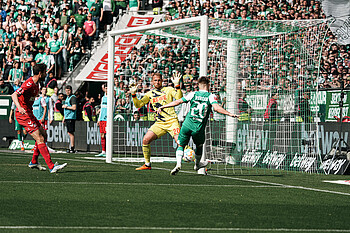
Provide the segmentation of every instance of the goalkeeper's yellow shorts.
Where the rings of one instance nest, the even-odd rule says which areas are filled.
[[[171,119],[164,122],[158,121],[153,124],[150,128],[149,130],[155,133],[157,136],[159,138],[167,133],[168,133],[173,137],[175,136],[173,135],[178,135],[180,131],[180,125],[177,119]]]

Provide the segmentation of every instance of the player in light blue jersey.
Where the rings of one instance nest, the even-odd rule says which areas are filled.
[[[101,141],[102,151],[100,154],[96,155],[98,157],[105,157],[106,155],[106,136],[107,110],[107,86],[108,85],[104,84],[102,85],[102,89],[104,92],[105,93],[101,100],[101,104],[98,121],[97,120],[97,124],[100,128]]]
[[[184,149],[187,145],[191,137],[196,145],[195,156],[195,164],[194,169],[198,170],[208,165],[208,161],[201,162],[202,153],[203,145],[205,141],[205,129],[212,107],[215,112],[227,115],[233,117],[237,117],[237,115],[229,112],[223,108],[218,104],[216,95],[209,93],[209,82],[210,80],[206,77],[200,77],[198,81],[199,87],[199,91],[189,93],[187,96],[160,107],[157,111],[159,115],[164,108],[173,107],[183,103],[190,102],[190,109],[181,128],[180,133],[178,138],[179,146],[176,152],[177,166],[171,171],[171,175],[176,175],[180,171],[181,167],[182,158],[184,154]]]

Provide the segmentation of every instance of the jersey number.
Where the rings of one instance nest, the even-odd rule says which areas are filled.
[[[198,104],[194,107],[192,107],[191,111],[191,115],[193,116],[197,116],[198,118],[202,118],[203,120],[204,116],[205,112],[206,114],[207,104],[205,103],[196,103]]]

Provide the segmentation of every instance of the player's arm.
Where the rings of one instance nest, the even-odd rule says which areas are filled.
[[[9,116],[9,123],[12,124],[12,121],[13,109],[11,108]]]
[[[185,102],[184,101],[181,97],[181,99],[176,100],[172,102],[162,106],[158,108],[156,112],[158,113],[156,114],[160,114],[163,108],[165,108],[174,107],[179,105]]]
[[[238,116],[234,114],[229,112],[223,108],[217,103],[213,103],[215,104],[212,104],[214,111],[218,112],[219,113],[233,117],[238,117]]]
[[[22,108],[20,104],[18,99],[18,95],[19,95],[17,91],[15,92],[11,95],[12,99],[16,106],[18,110],[21,114],[25,114],[26,112],[24,108]],[[18,89],[19,90],[22,88]]]
[[[137,85],[133,85],[130,87],[130,91],[132,95],[132,99],[136,108],[140,108],[149,102],[150,98],[149,98],[148,94],[147,94],[139,100],[136,95],[137,87]]]

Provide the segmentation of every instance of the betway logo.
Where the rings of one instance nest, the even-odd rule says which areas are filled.
[[[62,124],[64,123],[60,122],[59,121],[58,126],[55,126],[48,124],[48,129],[47,131],[48,137],[47,141],[50,142],[69,142],[69,137],[67,133],[67,128]]]
[[[240,152],[247,150],[266,150],[268,134],[268,131],[260,130],[259,129],[249,130],[249,124],[248,126],[247,124],[243,126],[243,129],[238,129],[237,132],[237,151]]]
[[[97,125],[97,123],[94,123],[92,127],[89,126],[89,122],[86,122],[87,132],[87,144],[90,145],[100,145],[101,141],[101,138],[99,128]]]
[[[278,151],[274,151],[272,152],[268,151],[264,157],[262,163],[267,165],[276,167],[277,170],[282,164],[286,157],[286,155],[282,153],[278,153]]]
[[[325,132],[323,124],[318,126],[319,136],[320,147],[321,153],[322,155],[326,155],[332,148],[333,143],[341,136],[342,140],[343,138],[346,143],[350,143],[348,141],[348,138],[349,132],[343,132],[340,136],[338,131],[331,131]],[[342,147],[346,146],[345,145],[342,141]]]
[[[347,159],[339,159],[331,160],[333,159],[328,159],[321,164],[320,169],[324,169],[323,170],[328,172],[328,171],[332,174],[338,174],[341,169],[347,161]]]
[[[127,125],[127,135],[126,133],[127,139],[127,146],[142,146],[142,141],[144,136],[148,130],[148,128],[146,127],[140,127],[139,123],[135,123],[135,126],[133,127],[130,126],[128,120]]]
[[[294,168],[298,168],[304,171],[309,171],[312,166],[317,164],[315,163],[317,159],[315,155],[315,157],[311,157],[306,155],[298,155],[298,153],[296,153],[291,162],[289,166]]]
[[[242,157],[242,158],[241,162],[244,163],[252,164],[253,167],[256,166],[256,165],[258,162],[263,153],[264,152],[257,152],[256,150],[252,150],[252,151],[247,150]]]

